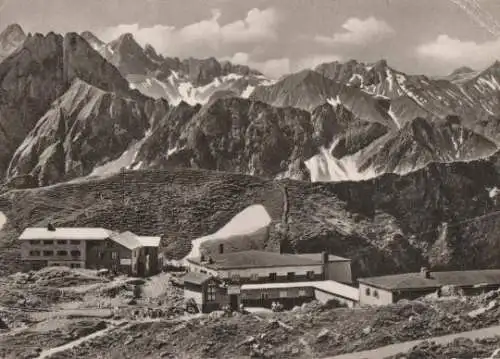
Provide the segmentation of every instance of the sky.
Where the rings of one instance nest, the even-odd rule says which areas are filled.
[[[150,43],[162,54],[168,56],[205,58],[213,57],[251,66],[272,77],[313,67],[324,62],[356,60],[366,62],[374,62],[384,58],[394,68],[408,73],[434,75],[446,75],[462,65],[481,70],[500,58],[500,0],[84,0],[0,0],[0,28],[16,22],[28,32],[62,32],[90,30],[107,42],[126,32],[132,33],[140,44]]]

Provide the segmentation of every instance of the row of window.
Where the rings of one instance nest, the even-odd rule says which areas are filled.
[[[53,250],[47,250],[41,251],[37,250],[29,251],[29,255],[32,257],[36,257],[43,256],[45,257],[54,256],[54,252],[56,254],[55,255],[63,257],[64,256],[68,256],[68,252],[68,251],[64,250],[60,250],[55,252]],[[72,258],[73,257],[80,257],[82,253],[78,250],[73,250],[69,252]]]
[[[207,301],[212,302],[216,301],[216,295],[217,289],[216,285],[209,285],[207,289]],[[269,293],[265,292],[262,292],[260,296],[261,300],[266,300],[270,298]],[[287,291],[280,291],[279,293],[279,297],[282,298],[286,298],[288,295]],[[305,297],[306,295],[306,290],[299,290],[299,296],[301,297]],[[246,297],[246,293],[242,293],[242,298],[245,299]]]
[[[100,259],[105,259],[106,252],[100,251],[97,252],[97,257]],[[118,257],[118,252],[113,251],[112,253],[111,251],[111,259],[116,260],[120,257]]]
[[[61,245],[65,245],[69,243],[69,244],[73,245],[77,245],[81,244],[81,241],[79,240],[56,240],[58,241],[50,240],[30,240],[30,244],[33,245],[38,245],[42,244],[45,245],[52,245],[56,244]]]
[[[286,280],[289,281],[294,281],[296,278],[296,273],[294,272],[288,272],[286,276]],[[315,280],[315,275],[314,271],[308,271],[306,274],[307,279],[311,280]],[[268,278],[269,281],[276,281],[278,276],[277,277],[277,273],[273,272],[274,273],[269,273]],[[260,276],[256,273],[252,273],[250,277],[250,280],[254,281],[258,281]],[[230,276],[233,281],[239,281],[240,279],[240,275],[236,274]]]
[[[71,263],[70,266],[72,268],[81,268],[81,264],[79,263]],[[66,264],[62,263],[53,263],[50,265],[55,266],[66,266]]]
[[[365,290],[365,294],[368,296],[372,295],[371,290],[370,288],[366,288]],[[377,290],[374,290],[373,292],[373,297],[378,298],[379,298],[379,294]]]

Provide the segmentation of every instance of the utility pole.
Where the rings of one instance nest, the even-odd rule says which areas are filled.
[[[125,220],[126,211],[125,207],[126,205],[126,201],[125,182],[125,167],[122,167],[120,173],[121,171],[121,177],[122,197],[122,219],[121,217],[122,223],[122,230],[125,226],[126,218]]]

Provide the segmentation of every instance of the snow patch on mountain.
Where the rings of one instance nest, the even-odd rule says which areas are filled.
[[[272,220],[264,206],[260,205],[252,205],[241,212],[234,217],[223,227],[214,233],[203,237],[200,237],[192,241],[192,248],[189,254],[183,259],[199,257],[200,255],[200,247],[202,243],[212,240],[228,239],[229,238],[236,235],[249,235],[269,226]]]
[[[305,164],[309,171],[311,182],[331,182],[354,181],[358,181],[367,180],[376,177],[377,173],[371,169],[364,171],[360,171],[358,167],[359,154],[355,154],[350,156],[346,156],[341,159],[335,158],[332,154],[334,149],[338,143],[338,140],[332,144],[330,148],[320,147],[320,153],[305,161]]]
[[[253,92],[255,90],[255,86],[249,85],[248,86],[241,94],[241,97],[244,98],[249,98],[250,96]]]
[[[327,99],[327,101],[332,107],[336,109],[336,108],[342,104],[341,100],[339,95],[338,94],[335,98],[331,98]]]
[[[2,211],[1,213],[0,211],[0,230],[2,229],[5,224],[7,220],[7,218]]]
[[[193,106],[200,104],[206,104],[210,99],[212,95],[218,91],[230,91],[244,98],[248,98],[257,86],[269,82],[253,76],[245,76],[238,74],[230,74],[216,78],[211,82],[202,86],[196,86],[181,74],[173,70],[165,81],[161,81],[153,76],[143,75],[130,75],[126,77],[132,89],[137,89],[145,95],[156,99],[160,98],[164,98],[171,104],[175,106],[183,101]]]
[[[387,112],[390,117],[394,122],[397,128],[400,129],[401,129],[401,123],[398,119],[396,115],[393,110],[392,105],[389,109],[389,111]]]

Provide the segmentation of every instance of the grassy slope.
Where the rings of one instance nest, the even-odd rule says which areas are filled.
[[[0,195],[0,209],[8,218],[8,222],[0,233],[0,242],[4,247],[1,264],[3,272],[17,269],[14,263],[19,265],[16,238],[26,226],[44,225],[50,220],[60,226],[101,226],[116,230],[130,230],[143,235],[163,235],[162,244],[166,253],[178,258],[188,253],[192,239],[218,230],[240,211],[253,204],[263,204],[268,210],[273,220],[281,221],[283,206],[283,192],[280,183],[242,175],[190,170],[169,171],[141,171],[112,176],[104,179],[68,183],[39,189],[13,191]],[[327,246],[338,250],[340,255],[350,255],[362,245],[369,251],[371,246],[362,235],[369,223],[357,223],[354,215],[346,210],[346,203],[338,199],[330,192],[317,193],[313,184],[296,182],[289,196],[290,239],[292,243],[314,239],[329,239]],[[276,239],[276,231],[271,230],[271,243]]]
[[[68,183],[38,189],[11,191],[0,195],[0,209],[9,219],[0,234],[0,272],[6,272],[19,268],[16,238],[26,226],[45,225],[49,220],[60,226],[101,226],[115,230],[130,230],[142,235],[163,235],[162,246],[165,254],[178,259],[189,252],[191,240],[217,231],[233,217],[250,205],[261,204],[267,208],[274,221],[270,228],[270,240],[262,246],[274,250],[282,234],[277,225],[285,218],[288,228],[286,237],[291,250],[302,252],[316,252],[327,249],[333,253],[353,259],[355,272],[362,275],[414,270],[430,263],[433,267],[478,268],[500,266],[500,259],[495,254],[500,248],[498,216],[485,217],[478,221],[451,226],[447,237],[440,236],[439,227],[442,222],[455,223],[500,209],[500,205],[488,195],[488,188],[496,186],[500,179],[496,157],[490,160],[459,164],[436,164],[406,176],[387,175],[371,181],[334,184],[317,184],[295,181],[275,181],[237,174],[181,169],[169,171],[145,170],[115,175],[107,178]]]

